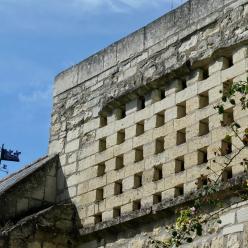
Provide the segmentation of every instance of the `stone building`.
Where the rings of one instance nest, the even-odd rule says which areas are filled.
[[[234,120],[245,126],[248,122],[248,113],[239,106],[226,106],[224,114],[220,116],[214,108],[221,98],[224,91],[234,82],[245,80],[248,76],[248,0],[190,0],[181,6],[87,59],[59,74],[55,79],[49,148],[49,154],[18,172],[0,181],[0,227],[0,247],[49,248],[113,248],[117,247],[138,248],[153,247],[149,242],[149,237],[160,240],[168,238],[165,226],[175,221],[175,210],[193,200],[200,186],[204,184],[206,179],[214,176],[207,166],[216,171],[222,169],[212,162],[216,157],[215,150],[219,147],[233,154],[240,141],[234,137],[229,143],[223,139],[230,131],[228,124]],[[248,201],[237,204],[233,204],[221,217],[222,223],[218,227],[214,226],[214,232],[206,232],[202,237],[195,240],[191,247],[237,247],[248,248]],[[235,198],[230,188],[243,180],[243,168],[237,159],[226,171],[223,180],[230,181],[230,187],[223,189],[223,199],[231,202]],[[241,157],[247,156],[247,150],[243,150]],[[224,161],[224,157],[219,157],[220,164]]]

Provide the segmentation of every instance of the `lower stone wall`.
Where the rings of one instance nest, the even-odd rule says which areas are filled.
[[[164,241],[168,239],[169,235],[166,229],[167,225],[174,223],[176,217],[170,209],[153,214],[152,213],[119,225],[107,228],[81,236],[76,228],[74,209],[73,205],[65,205],[63,206],[56,206],[26,218],[16,225],[2,232],[0,238],[0,248],[161,248],[151,243],[152,239]],[[204,227],[203,236],[195,239],[193,243],[180,246],[186,248],[248,248],[248,200],[240,203],[232,205],[220,213],[221,224],[218,224],[216,220],[209,221]],[[228,198],[228,202],[236,200]]]
[[[101,234],[93,234],[93,239],[87,242],[83,241],[79,242],[77,248],[150,248],[157,247],[151,243],[151,238],[154,239],[164,241],[168,239],[169,235],[165,228],[169,224],[173,223],[175,216],[171,213],[168,212],[163,215],[151,216],[142,223],[142,218],[139,223],[127,223],[120,232],[114,229],[107,230]],[[222,223],[218,225],[217,221],[210,221],[204,228],[204,233],[202,237],[196,238],[193,243],[183,245],[180,247],[203,248],[248,248],[248,201],[243,202],[238,204],[234,204],[223,212],[220,217]]]

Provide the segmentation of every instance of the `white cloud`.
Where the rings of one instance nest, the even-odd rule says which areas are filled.
[[[95,11],[99,10],[106,11],[118,11],[116,12],[140,8],[154,7],[163,6],[163,4],[167,6],[173,4],[174,7],[179,5],[187,0],[45,0],[41,1],[25,0],[19,1],[21,0],[0,0],[0,10],[3,10],[7,7],[13,6],[26,7],[30,7],[30,10],[34,10],[33,7],[44,8],[57,11],[61,9],[66,9],[64,10],[70,11],[70,9],[74,9],[76,11]]]
[[[52,89],[53,88],[49,87],[43,90],[35,90],[29,93],[19,93],[18,97],[20,101],[20,102],[28,104],[32,104],[49,103],[50,105],[50,100],[52,96]]]

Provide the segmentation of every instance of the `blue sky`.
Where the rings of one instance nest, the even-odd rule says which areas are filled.
[[[21,150],[21,163],[15,163],[5,162],[9,167],[9,172],[12,172],[40,157],[47,153],[50,118],[51,112],[53,79],[59,72],[74,64],[141,27],[169,11],[172,6],[171,0],[0,0],[0,86],[0,144],[4,143],[6,147]],[[185,0],[174,0],[174,8]],[[5,175],[1,172],[0,177]]]

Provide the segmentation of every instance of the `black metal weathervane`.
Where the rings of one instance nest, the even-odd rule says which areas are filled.
[[[7,169],[7,165],[3,164],[1,164],[2,161],[9,161],[16,162],[20,162],[19,155],[22,153],[16,150],[15,152],[12,150],[8,150],[4,148],[4,145],[2,145],[1,149],[0,158],[0,171],[2,171],[6,173],[8,173]]]

